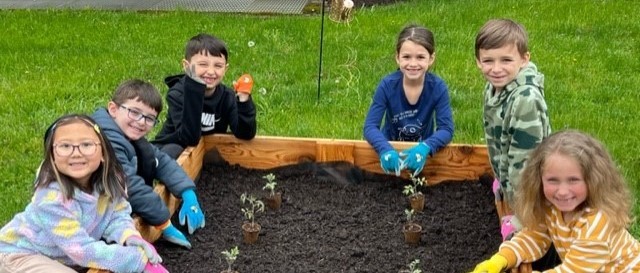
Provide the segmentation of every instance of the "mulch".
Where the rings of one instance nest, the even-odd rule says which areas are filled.
[[[169,272],[216,273],[226,269],[227,264],[221,252],[238,245],[240,253],[232,268],[242,273],[320,272],[324,273],[347,272],[351,273],[394,272],[405,269],[412,260],[420,259],[419,268],[426,272],[468,272],[479,262],[496,251],[501,241],[498,221],[489,179],[482,178],[477,181],[451,181],[419,189],[426,195],[425,211],[416,216],[416,221],[424,227],[419,245],[406,245],[401,230],[406,219],[404,210],[410,206],[402,190],[411,181],[396,177],[365,172],[343,162],[325,164],[301,164],[269,170],[246,169],[236,165],[206,163],[197,184],[199,200],[206,215],[206,227],[189,236],[194,249],[188,250],[159,239],[155,244]],[[258,213],[255,219],[262,227],[257,244],[242,243],[241,226],[244,220],[240,198],[243,193],[264,197],[268,192],[262,189],[266,182],[263,176],[269,173],[275,174],[277,183],[276,189],[283,192],[283,203],[280,209]]]

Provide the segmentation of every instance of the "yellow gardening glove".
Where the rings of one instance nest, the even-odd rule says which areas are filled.
[[[507,261],[506,258],[501,255],[497,254],[495,254],[488,260],[486,260],[477,265],[471,273],[498,273],[503,272],[507,265]]]

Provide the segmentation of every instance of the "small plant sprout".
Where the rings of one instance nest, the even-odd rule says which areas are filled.
[[[232,271],[232,267],[233,263],[236,261],[238,254],[239,256],[239,250],[237,245],[229,250],[225,250],[221,252],[223,254],[228,265],[227,273],[228,272],[234,272]]]
[[[249,203],[249,207],[243,208],[241,209],[245,216],[247,220],[251,221],[251,224],[254,225],[254,220],[256,211],[257,212],[263,212],[264,210],[264,203],[256,198],[256,197],[252,195],[248,195],[244,192],[240,197],[243,204]]]
[[[407,195],[408,196],[412,196],[418,193],[418,186],[423,186],[426,182],[426,178],[424,177],[419,178],[412,175],[411,177],[412,183],[411,185],[407,185],[404,187],[403,194]]]
[[[420,261],[419,259],[416,259],[411,262],[410,262],[408,266],[409,268],[409,272],[412,273],[422,273],[422,270],[418,268],[418,263],[419,265]]]
[[[405,213],[407,221],[408,224],[413,223],[414,211],[413,209],[405,209]]]
[[[270,195],[272,198],[275,194],[275,188],[277,184],[275,180],[276,178],[274,174],[272,173],[270,173],[262,177],[267,180],[267,182],[263,188],[263,190],[268,190],[270,191]]]

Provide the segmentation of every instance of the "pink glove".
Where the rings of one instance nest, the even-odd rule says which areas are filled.
[[[128,237],[125,241],[125,245],[130,246],[136,246],[142,248],[150,263],[155,264],[161,263],[162,259],[157,252],[153,245],[149,243],[141,237],[137,235],[136,235]]]
[[[513,236],[517,230],[517,229],[513,224],[511,221],[513,217],[513,215],[508,215],[503,217],[501,227],[501,233],[503,240],[503,241],[510,240]]]
[[[144,269],[143,268],[143,273],[168,273],[170,272],[159,263],[157,264],[147,263]]]
[[[493,181],[492,188],[492,190],[494,194],[495,198],[497,201],[501,201],[502,200],[502,196],[500,191],[501,185],[500,187],[500,182],[496,177]]]

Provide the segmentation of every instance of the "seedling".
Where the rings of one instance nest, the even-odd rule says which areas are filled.
[[[241,209],[246,219],[251,222],[252,225],[254,225],[255,213],[264,211],[264,203],[256,198],[256,197],[252,195],[248,195],[245,193],[243,193],[240,198],[241,198],[241,202],[244,204],[249,203],[249,207],[246,207]]]
[[[233,263],[236,261],[238,254],[239,256],[239,250],[237,245],[229,250],[225,250],[221,252],[224,256],[226,261],[227,261],[228,267],[227,272],[234,272],[232,271],[232,267]]]
[[[410,262],[408,266],[409,268],[409,273],[422,273],[422,270],[418,268],[418,263],[419,265],[420,261],[419,259],[416,259],[411,262]]]
[[[270,191],[270,195],[272,198],[275,194],[275,188],[277,184],[275,180],[276,178],[274,174],[272,173],[270,173],[262,177],[267,180],[267,182],[263,188],[263,190],[268,190]]]
[[[409,224],[413,223],[414,215],[414,211],[413,209],[409,210],[410,209],[405,209],[405,213],[407,221],[407,224]]]
[[[412,183],[413,184],[407,185],[404,187],[403,194],[407,195],[408,196],[412,196],[418,194],[418,186],[423,186],[426,182],[426,178],[424,177],[419,178],[412,175],[411,177]]]

